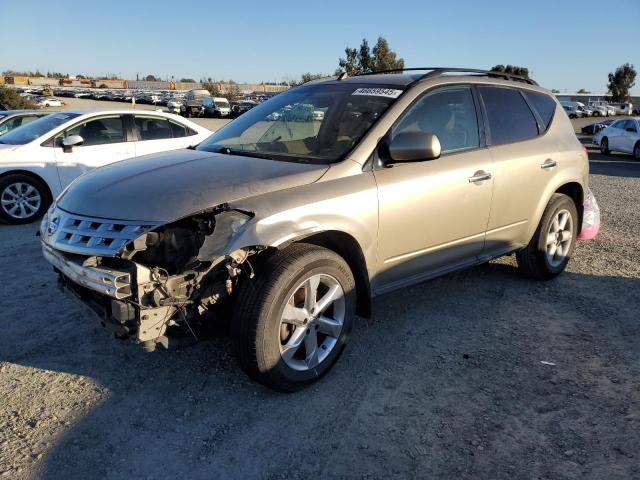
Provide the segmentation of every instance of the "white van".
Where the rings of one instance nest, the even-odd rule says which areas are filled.
[[[579,118],[583,117],[583,109],[580,104],[580,102],[561,101],[560,103],[567,114],[570,118]]]
[[[228,116],[231,112],[231,108],[229,102],[226,98],[222,97],[214,97],[208,96],[203,98],[202,104],[205,109],[205,115],[208,116],[220,118]]]
[[[609,115],[609,111],[607,102],[603,102],[598,101],[594,102],[590,102],[589,104],[589,108],[593,111],[593,116],[600,116],[604,117]]]
[[[633,110],[633,105],[629,102],[625,102],[621,103],[616,103],[610,105],[615,108],[616,114],[617,115],[631,115]]]

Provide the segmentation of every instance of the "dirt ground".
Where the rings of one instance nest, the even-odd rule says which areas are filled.
[[[532,282],[516,275],[512,256],[374,299],[374,319],[359,319],[346,352],[332,372],[314,387],[293,395],[277,394],[246,379],[235,363],[228,338],[208,340],[177,350],[147,354],[134,344],[112,340],[94,318],[56,289],[56,277],[41,256],[34,226],[0,226],[0,329],[0,475],[4,478],[88,479],[163,478],[212,479],[346,478],[513,479],[640,479],[640,165],[627,156],[591,154],[591,185],[602,209],[603,227],[597,240],[579,243],[566,273],[547,283]]]

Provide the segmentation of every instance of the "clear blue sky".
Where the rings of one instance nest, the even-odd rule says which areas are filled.
[[[332,73],[346,46],[357,46],[364,36],[373,44],[379,35],[386,37],[395,51],[404,58],[407,66],[458,66],[487,68],[499,63],[526,66],[543,86],[569,91],[585,88],[595,93],[606,91],[607,73],[628,61],[640,69],[640,0],[552,0],[521,1],[515,0],[376,1],[372,0],[260,1],[247,0],[232,2],[195,0],[151,1],[0,0],[0,69],[58,71],[95,74],[116,73],[129,78],[150,73],[166,77],[209,77],[250,82],[281,80],[307,72]],[[632,93],[640,94],[640,79]]]

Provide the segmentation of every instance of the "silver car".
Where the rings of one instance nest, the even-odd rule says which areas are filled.
[[[254,379],[277,390],[292,391],[316,381],[330,369],[343,350],[356,316],[371,316],[371,297],[515,252],[521,273],[536,279],[552,279],[567,267],[580,226],[588,176],[588,158],[555,97],[529,79],[479,70],[423,69],[348,77],[307,83],[262,103],[215,133],[195,149],[168,152],[119,162],[85,174],[60,195],[41,223],[43,254],[59,274],[61,284],[85,301],[116,336],[133,338],[148,350],[171,343],[173,330],[197,333],[213,324],[229,322],[240,366]],[[296,107],[325,112],[322,119],[289,115]]]

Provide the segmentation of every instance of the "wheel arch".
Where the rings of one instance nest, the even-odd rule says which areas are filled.
[[[352,236],[347,233],[336,230],[328,230],[299,238],[289,243],[308,243],[329,249],[342,257],[347,263],[353,273],[356,285],[356,295],[357,299],[356,312],[360,317],[371,318],[371,290],[368,271],[363,251],[357,240]]]
[[[9,176],[18,174],[27,176],[32,178],[42,183],[45,188],[49,203],[53,201],[53,194],[50,187],[45,179],[41,176],[34,172],[29,170],[16,169],[3,172],[0,175],[0,181]]]
[[[584,198],[585,196],[583,188],[581,184],[577,182],[569,182],[562,185],[556,189],[554,193],[558,193],[566,195],[572,199],[576,207],[578,214],[578,233],[580,233],[582,227]]]

